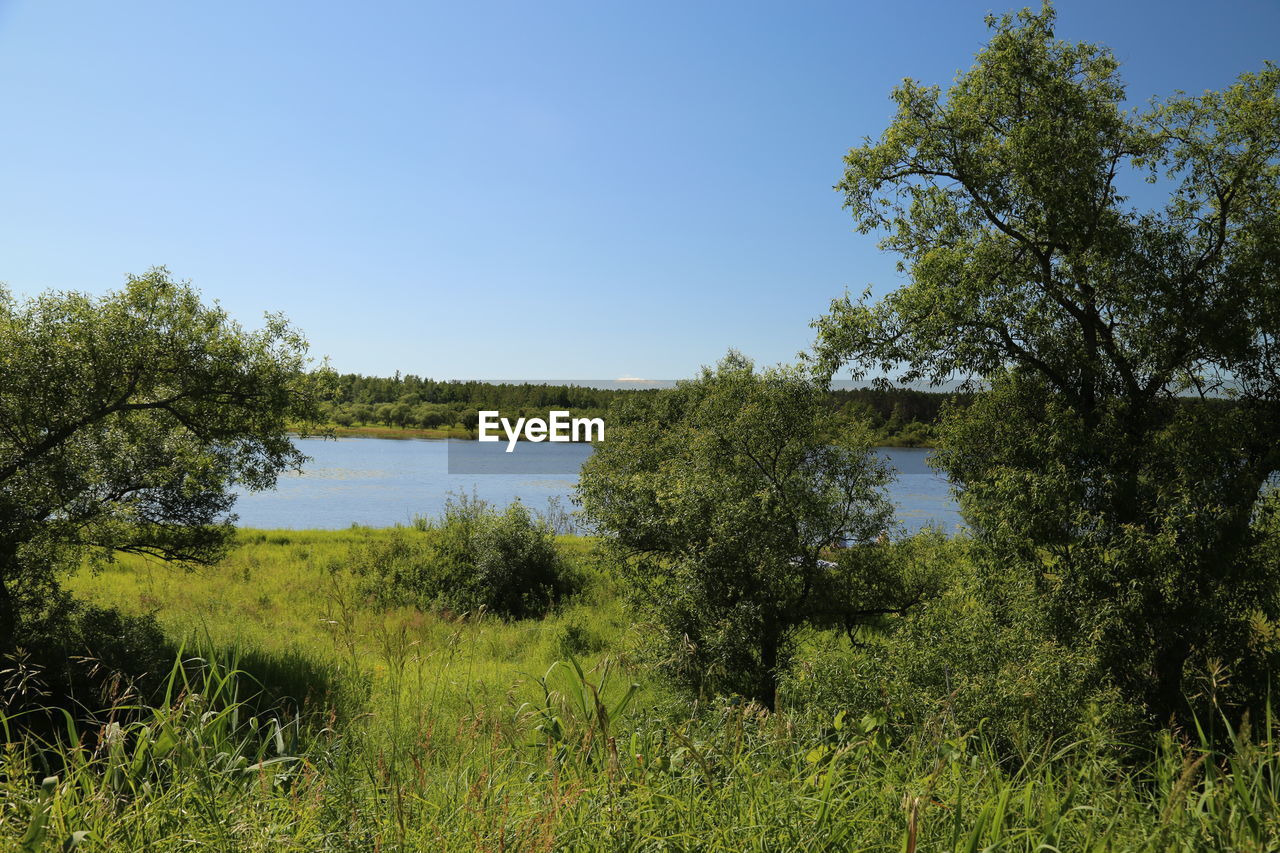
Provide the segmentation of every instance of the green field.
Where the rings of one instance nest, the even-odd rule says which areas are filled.
[[[777,714],[730,700],[691,702],[656,683],[630,658],[636,636],[607,575],[592,568],[592,542],[563,536],[557,544],[588,578],[584,590],[544,619],[519,621],[370,607],[346,565],[351,546],[388,536],[388,531],[242,531],[233,553],[218,567],[192,574],[133,557],[69,584],[82,599],[136,613],[154,612],[171,641],[207,663],[174,671],[171,701],[52,753],[9,737],[0,772],[0,835],[13,850],[60,849],[81,839],[82,849],[389,850],[1275,850],[1280,766],[1269,719],[1237,739],[1229,755],[1167,737],[1136,766],[1111,733],[1099,728],[1053,742],[1027,741],[1011,752],[939,714],[908,728],[886,722],[893,712],[862,715],[820,713],[793,686]],[[309,697],[300,714],[251,701],[256,678],[279,693]],[[814,650],[832,639],[814,635]]]

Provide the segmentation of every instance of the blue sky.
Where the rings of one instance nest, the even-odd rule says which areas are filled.
[[[990,0],[886,3],[570,3],[0,2],[0,200],[0,279],[21,295],[49,288],[103,291],[120,286],[125,274],[163,263],[252,327],[266,310],[285,312],[340,371],[456,378],[682,378],[734,346],[764,363],[791,359],[812,341],[808,323],[845,289],[891,289],[897,274],[872,237],[857,235],[834,190],[844,151],[888,123],[890,89],[905,76],[945,85],[984,42]],[[1131,98],[1225,86],[1239,73],[1280,57],[1280,1],[1218,3],[1061,0],[1058,35],[1109,44],[1121,59]]]

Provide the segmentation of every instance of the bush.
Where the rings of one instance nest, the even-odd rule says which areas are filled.
[[[784,681],[783,692],[789,707],[826,713],[849,709],[858,715],[892,708],[891,720],[909,727],[935,717],[944,717],[963,730],[981,730],[996,743],[1015,747],[1027,738],[1050,739],[1072,734],[1083,720],[1102,720],[1116,731],[1131,731],[1141,725],[1140,707],[1121,700],[1098,657],[1083,647],[1067,648],[1047,636],[1035,591],[981,560],[971,542],[926,534],[896,545],[913,561],[927,564],[946,578],[945,589],[902,616],[856,637],[855,643],[832,631],[819,636]]]
[[[578,587],[577,577],[556,547],[555,535],[545,521],[536,518],[518,500],[500,513],[485,501],[465,496],[448,500],[443,518],[438,520],[418,519],[413,529],[397,531],[394,535],[360,545],[353,553],[353,569],[363,577],[363,591],[382,606],[404,606],[460,612],[486,611],[513,618],[540,616]]]
[[[469,594],[472,601],[490,611],[518,617],[543,614],[570,588],[564,564],[557,550],[554,535],[541,521],[535,520],[521,502],[510,504],[504,513],[486,516],[477,528],[472,540],[475,569]]]
[[[151,615],[126,615],[113,608],[104,608],[67,599],[17,638],[17,645],[0,659],[0,705],[12,712],[26,708],[63,708],[78,717],[123,698],[153,700],[173,663],[176,650]]]
[[[433,608],[436,592],[447,585],[448,579],[440,576],[431,539],[415,532],[399,529],[384,537],[371,538],[352,547],[350,558],[351,569],[360,579],[359,590],[378,607],[416,606],[422,609]]]

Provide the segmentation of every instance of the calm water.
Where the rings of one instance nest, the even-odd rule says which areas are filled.
[[[240,525],[259,528],[336,529],[358,524],[378,527],[410,523],[415,515],[439,516],[450,493],[472,493],[502,507],[518,497],[531,508],[544,508],[549,497],[559,496],[567,510],[577,475],[534,473],[448,474],[446,441],[432,440],[402,440],[367,438],[344,438],[335,440],[301,439],[297,446],[312,459],[301,474],[283,474],[275,491],[242,496],[236,505]],[[927,451],[916,449],[880,449],[899,473],[890,490],[902,525],[913,532],[930,522],[953,532],[960,519],[946,482],[925,465]],[[576,470],[593,449],[585,444],[524,444],[506,460],[513,465],[525,461],[532,470]],[[548,456],[559,455],[549,467]]]

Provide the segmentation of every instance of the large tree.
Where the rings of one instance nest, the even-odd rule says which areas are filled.
[[[1275,567],[1256,559],[1258,494],[1280,461],[1280,70],[1270,63],[1220,92],[1171,96],[1144,109],[1127,109],[1115,57],[1104,47],[1055,39],[1053,8],[1041,10],[989,19],[992,40],[946,92],[908,80],[893,92],[898,112],[883,135],[849,151],[839,187],[862,232],[886,231],[881,246],[899,255],[909,282],[880,300],[840,298],[819,325],[818,353],[829,372],[851,363],[856,375],[882,371],[908,381],[977,378],[987,390],[970,409],[953,413],[938,460],[962,490],[962,506],[976,536],[998,563],[1032,575],[1060,640],[1094,649],[1112,678],[1159,719],[1179,710],[1188,661],[1217,655],[1247,666],[1247,620],[1275,612]]]
[[[25,623],[41,617],[58,598],[60,574],[121,551],[146,554],[169,560],[206,565],[221,556],[233,532],[231,511],[237,487],[253,490],[272,487],[279,472],[305,460],[286,432],[316,423],[329,372],[309,370],[306,340],[281,317],[270,315],[261,331],[246,332],[217,307],[204,305],[189,284],[175,282],[164,268],[156,268],[101,298],[74,292],[53,292],[22,302],[0,289],[0,648],[14,641]]]
[[[650,645],[675,679],[694,689],[735,692],[774,708],[778,675],[789,663],[797,633],[807,625],[851,627],[904,608],[913,594],[895,575],[887,548],[869,544],[890,525],[892,510],[883,491],[890,472],[868,449],[866,436],[852,429],[838,430],[829,412],[823,385],[795,367],[755,371],[750,361],[733,352],[714,369],[669,391],[631,397],[611,412],[606,439],[583,465],[578,492],[584,510],[620,562],[631,596],[651,630]],[[845,549],[837,561],[822,558],[827,548],[862,542],[864,547]]]

